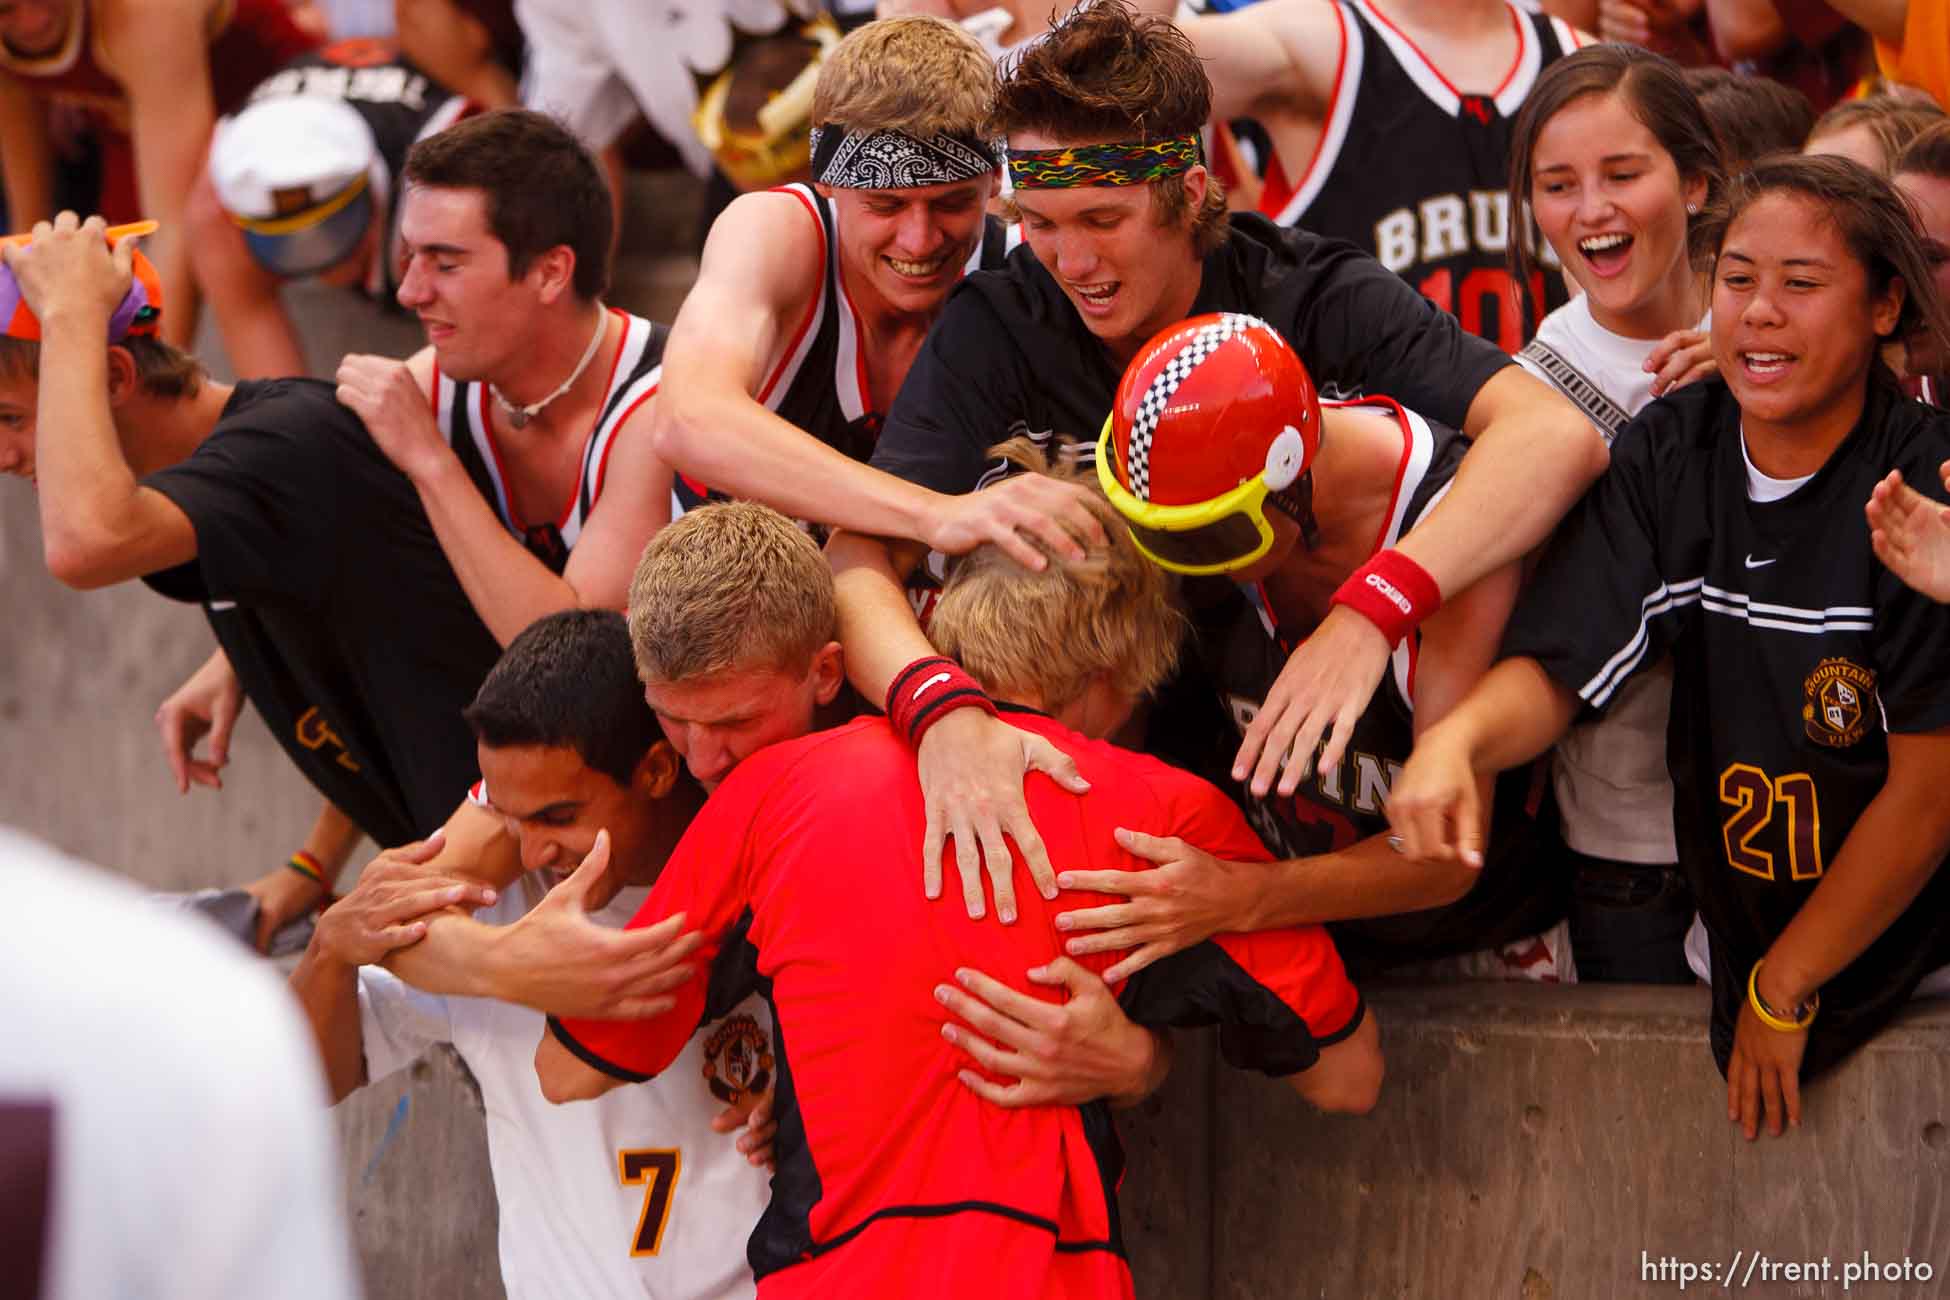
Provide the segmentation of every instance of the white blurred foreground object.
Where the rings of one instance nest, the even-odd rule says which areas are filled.
[[[270,1296],[336,1300],[357,1295],[322,1078],[296,1007],[272,970],[196,921],[160,910],[104,874],[17,832],[0,827],[0,872],[10,902],[0,920],[0,981],[13,991],[0,1012],[0,1293],[44,1300],[244,1300]]]

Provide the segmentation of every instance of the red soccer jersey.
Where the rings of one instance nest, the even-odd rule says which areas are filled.
[[[672,857],[633,927],[682,911],[703,934],[711,976],[682,986],[675,1011],[648,1021],[550,1021],[556,1036],[592,1066],[633,1081],[665,1069],[700,1023],[755,988],[768,992],[777,1022],[777,1176],[749,1250],[761,1297],[1118,1298],[1132,1294],[1114,1197],[1123,1159],[1105,1106],[1006,1109],[983,1102],[955,1078],[970,1063],[939,1034],[948,1017],[931,990],[971,966],[1036,997],[1056,997],[1024,974],[1060,954],[1055,914],[1112,900],[1072,890],[1050,903],[1023,889],[1017,924],[970,920],[957,900],[926,901],[919,858],[925,815],[913,754],[882,718],[870,718],[768,749],[746,760],[710,799]],[[1309,928],[1220,937],[1145,969],[1116,990],[1125,1012],[1141,1025],[1218,1025],[1228,1061],[1282,1076],[1302,1071],[1359,1024],[1363,1006],[1324,930]],[[1265,860],[1266,853],[1235,807],[1213,786],[1149,758],[1074,734],[1045,716],[1019,713],[1011,720],[1070,752],[1093,788],[1080,798],[1032,775],[1027,803],[1055,864],[1076,869],[1144,869],[1113,840],[1116,826],[1181,837],[1230,860]],[[1083,959],[1102,971],[1116,956]]]

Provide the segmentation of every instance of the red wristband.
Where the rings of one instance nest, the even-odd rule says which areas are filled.
[[[1435,580],[1415,562],[1392,548],[1380,551],[1346,580],[1332,597],[1332,604],[1345,605],[1364,616],[1379,629],[1393,648],[1441,606],[1441,592]]]
[[[899,672],[890,685],[885,702],[885,712],[895,729],[913,747],[917,747],[925,733],[933,724],[957,709],[974,706],[995,717],[997,709],[978,683],[952,660],[942,656],[931,656],[916,661]]]

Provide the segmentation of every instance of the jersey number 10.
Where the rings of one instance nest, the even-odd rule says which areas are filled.
[[[1774,779],[1750,764],[1734,763],[1723,771],[1718,782],[1721,802],[1733,809],[1723,821],[1723,841],[1731,867],[1769,881],[1777,879],[1774,853],[1754,847],[1752,842],[1768,825],[1778,810],[1784,810],[1791,880],[1813,880],[1823,875],[1817,793],[1812,776],[1796,772]]]
[[[1513,277],[1506,270],[1478,267],[1468,272],[1456,286],[1451,269],[1445,267],[1425,277],[1417,287],[1437,308],[1455,315],[1465,332],[1489,339],[1484,329],[1486,304],[1495,304],[1498,333],[1492,340],[1506,352],[1514,354],[1526,343],[1524,314]],[[1545,302],[1543,271],[1531,272],[1531,301],[1540,305]]]

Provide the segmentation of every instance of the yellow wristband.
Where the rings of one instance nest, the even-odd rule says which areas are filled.
[[[1812,1025],[1819,1008],[1819,993],[1812,995],[1791,1013],[1799,1018],[1785,1017],[1768,1006],[1759,993],[1757,985],[1758,974],[1764,963],[1763,959],[1754,964],[1748,980],[1748,1001],[1758,1018],[1771,1029],[1789,1033],[1805,1031]]]

